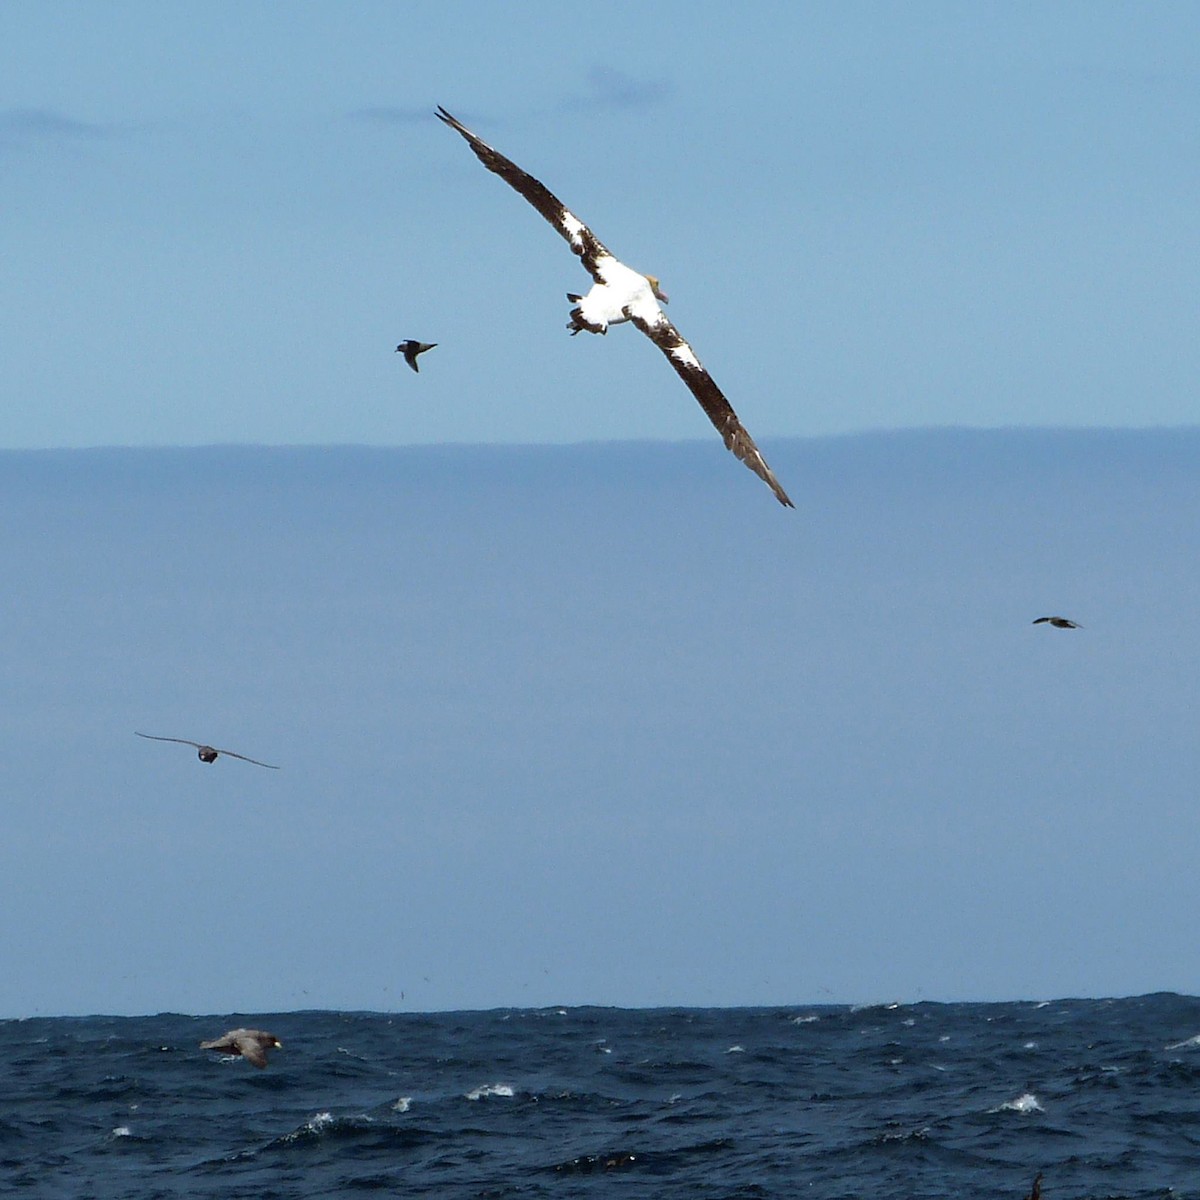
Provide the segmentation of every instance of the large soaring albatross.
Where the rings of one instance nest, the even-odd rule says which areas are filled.
[[[461,134],[484,165],[520,193],[561,233],[595,282],[585,297],[568,292],[568,299],[575,303],[568,327],[573,335],[583,330],[604,335],[610,325],[631,321],[662,350],[723,437],[726,447],[769,486],[782,505],[794,507],[730,404],[685,339],[665,315],[659,302],[668,302],[656,277],[641,274],[622,263],[541,183],[476,136],[439,105],[438,118]]]
[[[222,749],[217,749],[209,745],[192,741],[187,739],[154,735],[149,735],[135,731],[138,736],[151,740],[157,740],[188,745],[194,747],[198,752],[198,759],[207,764],[212,764],[220,754],[239,759],[257,765],[271,769],[281,769],[277,766],[259,761],[238,753]]]

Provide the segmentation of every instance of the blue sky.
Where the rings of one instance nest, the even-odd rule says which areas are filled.
[[[587,17],[563,5],[231,3],[13,3],[0,7],[0,159],[5,279],[0,388],[9,399],[0,444],[15,447],[234,442],[384,444],[706,437],[706,422],[652,347],[628,330],[604,340],[566,337],[566,293],[587,279],[558,236],[432,116],[440,102],[555,190],[622,257],[664,279],[673,315],[757,438],[940,424],[1146,425],[1190,423],[1198,357],[1193,269],[1200,239],[1195,121],[1200,104],[1200,12],[1191,4],[605,4]],[[407,336],[440,343],[417,380],[391,352]]]
[[[0,576],[5,582],[0,868],[0,1014],[172,1011],[262,1013],[309,1007],[422,1010],[540,1004],[698,1005],[1024,998],[1200,990],[1190,914],[1200,905],[1198,780],[1196,562],[1200,560],[1200,432],[921,431],[774,443],[771,452],[799,507],[786,511],[717,444],[34,452],[0,454]],[[135,738],[133,730],[208,741],[282,766],[277,772]],[[1059,632],[1030,622],[1061,611],[1086,628]]]
[[[0,1013],[305,1008],[457,1008],[539,1003],[712,1004],[1088,995],[1199,988],[1182,913],[1195,911],[1195,565],[1199,551],[1195,409],[1200,8],[1186,4],[600,5],[585,20],[578,5],[0,4],[0,279],[0,547],[8,597],[0,703],[11,732],[0,775],[9,808],[0,864]],[[662,278],[673,319],[717,378],[798,506],[789,513],[729,454],[656,348],[630,328],[570,339],[565,295],[587,279],[557,234],[433,116],[439,103],[546,183],[623,259]],[[279,774],[137,740],[133,730],[202,739],[285,766]],[[408,336],[438,343],[415,376],[392,350]],[[1051,611],[1083,621],[1077,634],[1030,627]]]

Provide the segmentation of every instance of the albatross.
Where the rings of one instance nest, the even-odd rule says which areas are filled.
[[[1083,628],[1078,623],[1061,616],[1044,616],[1034,620],[1032,624],[1036,625],[1046,623],[1055,628],[1064,629],[1074,629]]]
[[[621,263],[573,213],[541,183],[475,135],[440,105],[437,117],[462,136],[485,167],[502,178],[551,223],[565,239],[595,282],[586,295],[566,294],[573,304],[568,327],[573,336],[581,331],[606,335],[609,326],[631,321],[661,349],[721,435],[727,448],[769,486],[781,504],[789,508],[794,506],[726,398],[690,346],[661,309],[668,299],[655,276],[644,275]]]
[[[138,736],[151,740],[157,740],[188,745],[197,749],[200,761],[209,764],[213,763],[219,755],[224,755],[241,760],[270,769],[281,769],[277,766],[259,761],[238,753],[222,749],[219,750],[209,745],[179,738],[154,735],[149,735],[135,731]]]
[[[227,1055],[243,1057],[253,1065],[261,1069],[267,1066],[267,1051],[282,1048],[282,1044],[275,1035],[262,1030],[239,1028],[230,1031],[217,1039],[200,1043],[200,1048],[214,1050]]]

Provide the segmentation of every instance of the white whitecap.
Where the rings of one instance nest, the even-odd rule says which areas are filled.
[[[412,1097],[399,1097],[392,1106],[392,1110],[402,1113],[408,1112],[411,1106]]]
[[[514,1096],[514,1090],[510,1085],[499,1083],[481,1085],[465,1095],[467,1099],[474,1101],[491,1096],[497,1096],[510,1098]]]
[[[791,1023],[796,1024],[803,1024],[817,1022],[820,1018],[816,1015],[804,1015],[791,1018]]]
[[[128,1126],[118,1126],[112,1130],[112,1136],[117,1138],[128,1137],[132,1136],[132,1129]]]
[[[741,1053],[745,1053],[744,1047],[740,1044],[736,1044],[731,1046],[726,1050],[725,1054]]]
[[[1031,1113],[1044,1111],[1036,1096],[1031,1093],[1025,1093],[1014,1099],[1008,1101],[988,1111],[994,1113],[1004,1111],[1013,1111],[1021,1113]]]
[[[1167,1050],[1173,1050],[1200,1046],[1200,1034],[1179,1042],[1168,1045],[1164,1048]]]

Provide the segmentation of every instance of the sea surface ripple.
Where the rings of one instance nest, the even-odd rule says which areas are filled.
[[[1200,1000],[1166,993],[1122,1000],[729,1009],[560,1008],[433,1014],[300,1012],[270,1015],[37,1018],[0,1022],[5,1071],[0,1091],[0,1195],[139,1199],[174,1197],[281,1198],[354,1195],[372,1191],[445,1197],[814,1197],[818,1200],[1025,1197],[1036,1172],[1044,1172],[1043,1199],[1200,1197]],[[237,1024],[267,1028],[284,1042],[266,1070],[198,1050],[198,1043]]]

